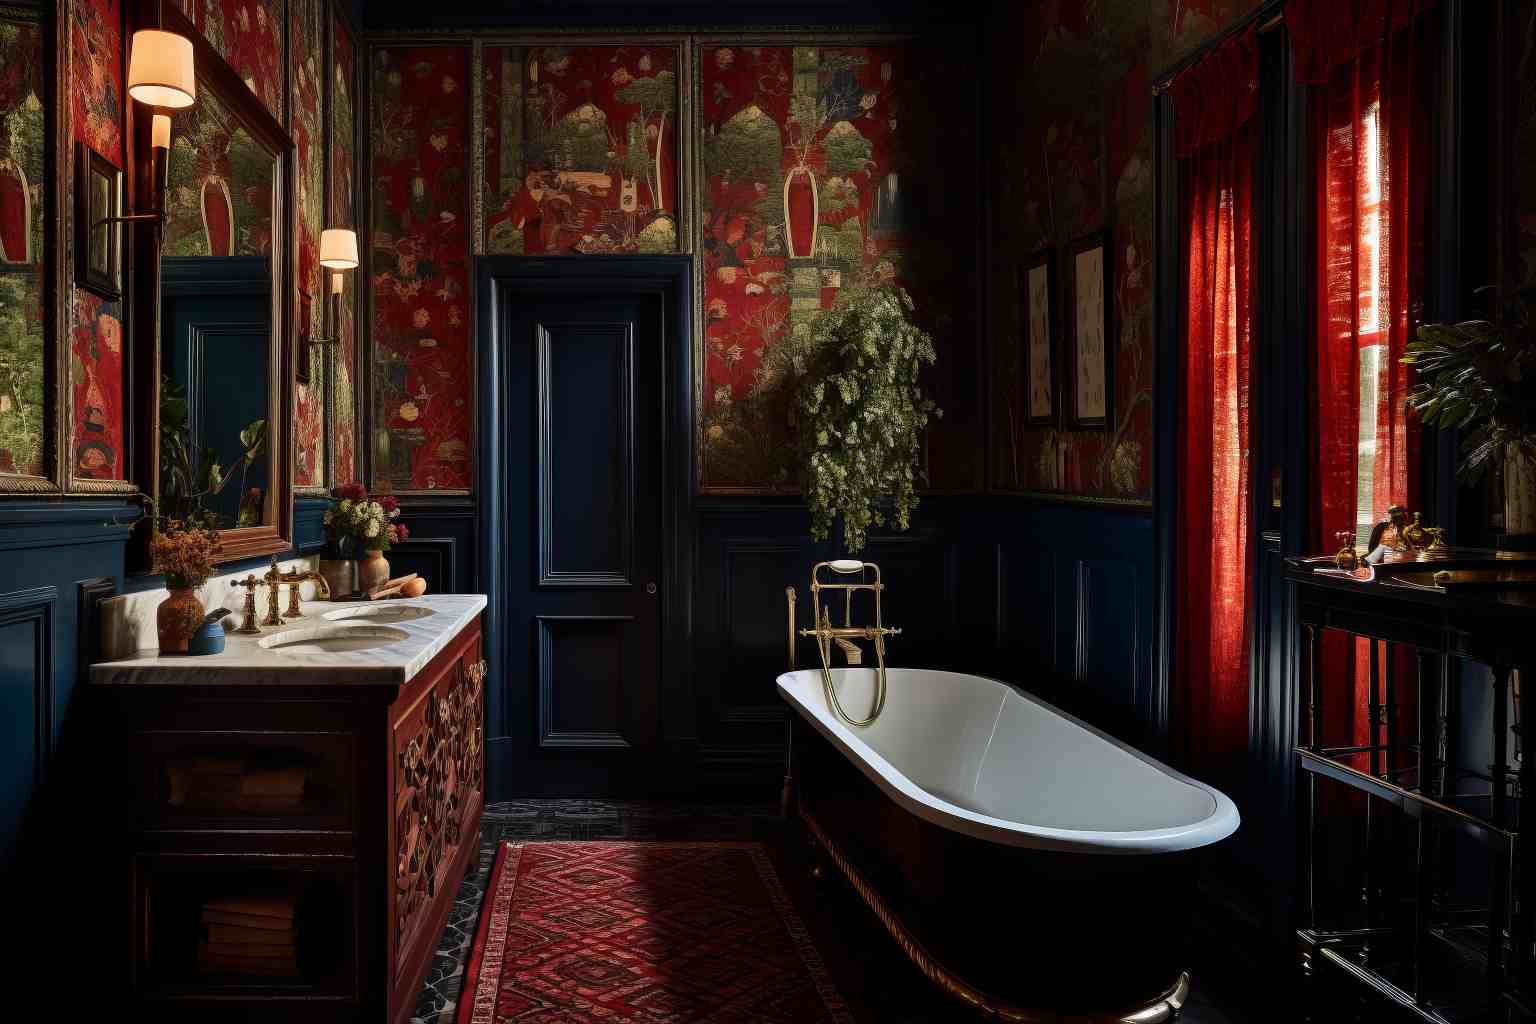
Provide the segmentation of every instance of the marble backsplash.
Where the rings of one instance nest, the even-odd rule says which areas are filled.
[[[164,587],[117,596],[102,600],[100,610],[101,635],[99,660],[110,661],[128,657],[136,652],[158,648],[156,613],[159,605],[169,594]],[[222,607],[232,610],[223,623],[227,631],[241,624],[246,591],[234,583],[253,573],[259,577],[266,571],[248,569],[213,577],[197,592],[207,611]],[[309,556],[279,561],[281,571],[316,569],[319,556]],[[264,615],[267,609],[267,591],[265,587],[257,590],[256,602],[258,615]],[[303,583],[301,587],[301,600],[312,600],[317,590],[315,583]],[[286,605],[289,590],[286,586],[281,589],[280,599]]]

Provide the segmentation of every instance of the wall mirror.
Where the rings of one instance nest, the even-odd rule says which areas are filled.
[[[238,77],[172,6],[163,4],[164,28],[194,40],[197,77],[197,102],[172,114],[164,203],[165,216],[155,251],[140,254],[135,288],[158,322],[141,336],[154,338],[153,428],[144,431],[157,453],[151,474],[161,515],[176,519],[216,517],[223,539],[222,561],[286,550],[291,542],[290,444],[292,287],[292,140]],[[147,125],[134,124],[137,208],[157,209]],[[155,230],[140,230],[137,245],[154,244]],[[150,108],[134,104],[137,122],[150,122]]]

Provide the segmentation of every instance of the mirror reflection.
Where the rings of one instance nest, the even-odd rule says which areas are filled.
[[[212,89],[202,88],[196,105],[176,113],[173,119],[161,262],[160,504],[162,514],[177,519],[215,517],[221,530],[273,523],[268,426],[273,391],[272,266],[276,161],[231,114]]]
[[[0,475],[42,476],[46,473],[44,391],[45,385],[43,188],[46,130],[43,101],[44,34],[38,9],[0,6]]]

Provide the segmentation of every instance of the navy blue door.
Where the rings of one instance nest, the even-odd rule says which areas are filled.
[[[506,376],[507,413],[499,427],[510,473],[502,492],[508,529],[504,566],[509,667],[508,720],[516,791],[597,795],[649,786],[656,764],[662,623],[663,321],[660,295],[609,295],[572,292],[515,301],[499,324],[500,363]]]

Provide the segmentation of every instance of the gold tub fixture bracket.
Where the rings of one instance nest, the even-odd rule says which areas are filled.
[[[813,566],[810,583],[814,620],[814,628],[795,630],[795,591],[787,587],[789,657],[791,671],[795,668],[795,636],[815,638],[822,669],[822,679],[827,703],[845,723],[863,728],[877,719],[883,708],[887,690],[885,655],[885,638],[901,634],[899,628],[884,626],[882,616],[883,583],[878,565],[853,559],[822,561]],[[876,693],[869,716],[861,719],[852,717],[842,707],[831,676],[832,646],[836,644],[850,667],[862,665],[863,652],[857,640],[869,641],[874,649],[876,664]],[[869,591],[874,595],[874,625],[856,627],[852,622],[852,603],[854,592]],[[839,627],[832,624],[830,610],[821,601],[822,590],[842,591],[845,599],[843,623]],[[823,578],[823,571],[842,576],[858,576],[858,582],[836,582],[834,574]]]

